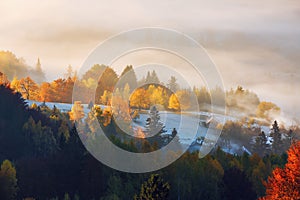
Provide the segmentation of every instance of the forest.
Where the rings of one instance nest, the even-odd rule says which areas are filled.
[[[102,65],[95,65],[80,78],[69,65],[65,77],[49,82],[42,80],[35,80],[26,72],[19,78],[11,72],[7,75],[7,69],[1,67],[0,80],[0,154],[0,199],[102,199],[229,199],[300,199],[300,130],[298,126],[288,127],[278,123],[274,117],[279,116],[280,108],[272,102],[261,101],[255,93],[240,86],[224,93],[218,87],[211,91],[204,87],[194,87],[192,91],[180,87],[175,77],[170,77],[167,83],[161,83],[155,71],[150,71],[142,80],[137,80],[132,66],[127,66],[119,77],[112,68]],[[224,125],[222,135],[210,154],[199,160],[198,152],[187,151],[178,160],[166,167],[154,172],[137,174],[121,172],[110,168],[95,159],[87,150],[81,141],[84,137],[89,145],[94,145],[97,129],[94,122],[99,122],[107,137],[117,146],[131,152],[152,152],[166,144],[159,136],[164,132],[164,125],[159,122],[159,113],[156,109],[176,112],[193,110],[196,104],[208,111],[211,103],[211,97],[220,98],[226,95],[226,105],[231,112],[239,112],[243,114],[239,121],[227,121]],[[135,133],[135,137],[128,137],[116,122],[121,119],[128,126],[128,118],[136,118],[150,109],[146,132],[139,130]],[[84,102],[74,102],[72,109],[67,112],[46,106],[48,102],[72,103],[72,93],[75,81],[86,93]],[[225,153],[221,147],[229,145],[232,140],[239,140],[254,153],[250,155],[245,152],[238,154]],[[266,134],[254,124],[271,126],[272,145],[268,144]],[[122,74],[129,77],[122,88],[113,89]],[[0,52],[19,65],[22,62],[9,52]],[[144,135],[149,133],[154,129],[158,129],[158,137],[145,138]],[[89,124],[82,133],[75,127],[79,123]],[[84,118],[83,103],[90,105],[88,116]],[[95,103],[89,95],[91,90],[96,90]],[[27,100],[34,100],[42,103],[28,106]],[[37,61],[36,73],[40,70],[40,60]],[[125,98],[130,99],[130,105],[124,104]],[[109,106],[112,104],[118,104],[117,110]],[[133,110],[129,114],[123,111],[128,109]],[[99,73],[103,74],[98,81],[97,77]],[[190,98],[196,96],[196,103]],[[161,105],[154,108],[150,105]]]

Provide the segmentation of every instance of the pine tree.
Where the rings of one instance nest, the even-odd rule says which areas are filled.
[[[178,86],[177,80],[175,76],[171,76],[170,80],[169,80],[167,85],[170,90],[174,93],[179,89],[179,84]]]
[[[44,80],[45,82],[46,77],[45,79],[45,74],[42,69],[40,59],[38,58],[35,70],[35,74],[34,72],[35,75],[34,80],[39,84],[41,84]]]
[[[121,74],[119,83],[118,84],[121,89],[123,89],[126,85],[127,84],[130,86],[128,87],[132,89],[132,90],[137,88],[137,78],[134,70],[132,66],[130,65],[128,66],[126,66],[126,67]]]
[[[275,154],[281,154],[283,151],[282,147],[283,147],[282,137],[280,131],[277,121],[275,120],[272,126],[272,130],[271,137],[273,138],[272,147],[272,152]]]
[[[146,133],[147,133],[152,136],[155,135],[160,134],[166,132],[164,124],[160,121],[160,117],[159,112],[156,107],[157,106],[152,106],[150,109],[149,113],[149,117],[146,121]]]
[[[269,145],[267,143],[267,137],[264,132],[263,130],[255,139],[255,142],[253,146],[253,152],[257,153],[258,155],[262,157],[267,154],[268,154],[269,150]]]
[[[142,184],[141,190],[139,195],[134,197],[135,200],[146,200],[144,199],[155,200],[168,199],[170,188],[170,187],[169,183],[165,182],[164,181],[158,174],[152,174],[148,180]]]
[[[0,173],[0,199],[7,200],[11,200],[16,198],[17,190],[17,185],[16,170],[13,166],[11,162],[8,160],[4,160],[1,166]]]

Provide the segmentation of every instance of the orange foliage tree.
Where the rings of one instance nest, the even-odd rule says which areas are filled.
[[[284,168],[283,169],[279,168],[276,168],[273,172],[271,177],[269,177],[268,181],[266,184],[266,196],[259,199],[262,200],[273,200],[277,199],[290,200],[299,200],[300,198],[300,141],[299,141],[295,143],[294,143],[288,151],[288,161]]]

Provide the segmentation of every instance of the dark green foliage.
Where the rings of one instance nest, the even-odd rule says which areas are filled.
[[[12,200],[16,198],[17,192],[17,186],[16,171],[11,162],[7,160],[4,160],[1,166],[0,173],[0,199],[7,200]]]
[[[142,184],[140,194],[134,197],[135,200],[156,200],[167,199],[169,195],[170,185],[161,178],[159,174],[152,174],[148,180]]]
[[[270,153],[270,146],[267,142],[267,137],[264,132],[263,130],[255,139],[255,142],[252,148],[252,151],[256,153],[260,156],[262,157],[265,156],[265,155]]]
[[[279,154],[283,153],[283,148],[282,133],[280,132],[278,124],[276,120],[275,120],[273,124],[272,125],[272,130],[271,137],[273,138],[272,147],[272,152],[275,154]]]
[[[159,112],[156,107],[157,106],[152,106],[150,109],[149,113],[149,117],[146,122],[146,132],[152,136],[158,134],[160,134],[166,132],[164,124],[160,121],[160,117]]]
[[[16,158],[22,155],[26,149],[26,145],[24,141],[25,140],[23,136],[21,131],[24,124],[28,115],[27,108],[26,104],[19,93],[15,93],[10,89],[6,86],[0,85],[0,153],[0,161],[6,159],[12,160],[12,158]]]
[[[224,174],[223,180],[224,190],[224,195],[222,199],[227,200],[237,199],[242,200],[249,200],[256,199],[256,195],[254,191],[252,189],[252,185],[251,183],[244,172],[237,168],[231,168],[227,170],[226,170]]]
[[[169,166],[156,172],[162,176],[143,174],[132,174],[120,172],[109,168],[98,161],[86,151],[73,124],[69,121],[68,116],[56,109],[43,108],[33,109],[28,108],[19,94],[15,94],[8,88],[0,86],[0,129],[0,161],[7,159],[14,161],[16,169],[16,176],[8,181],[2,178],[2,170],[0,174],[0,192],[9,191],[18,199],[30,197],[37,199],[63,198],[79,199],[131,199],[137,193],[136,199],[158,198],[164,199],[254,199],[265,194],[265,189],[262,183],[268,177],[275,166],[283,167],[286,162],[286,155],[268,155],[262,158],[255,154],[251,156],[247,154],[240,156],[232,155],[225,153],[219,148],[203,159],[199,159],[198,153],[186,153],[179,159]],[[117,136],[119,131],[113,119],[111,124],[105,127],[112,142],[125,149],[137,153],[139,149],[135,140],[123,141],[123,135]],[[245,130],[238,128],[238,124],[229,124],[226,130],[229,135],[239,137],[240,130],[244,135]],[[155,149],[155,144],[147,141],[141,143],[140,148],[147,152]],[[13,171],[11,165],[6,164],[8,171]],[[14,190],[16,178],[19,190]],[[8,199],[1,195],[0,199]]]

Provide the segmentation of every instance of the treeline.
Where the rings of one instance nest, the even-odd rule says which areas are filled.
[[[283,125],[279,125],[276,120],[272,124],[268,125],[271,126],[270,132],[265,132],[261,127],[256,124],[247,123],[246,121],[242,120],[238,121],[227,121],[224,125],[222,130],[222,134],[219,139],[217,145],[229,150],[233,149],[235,144],[237,144],[244,147],[253,154],[255,153],[261,157],[274,154],[280,155],[288,150],[294,141],[300,140],[300,131],[299,126],[291,126],[286,129]]]
[[[177,82],[176,77],[172,77],[165,83],[160,81],[155,71],[148,72],[146,77],[138,81],[132,66],[127,66],[119,77],[112,68],[102,65],[94,65],[91,69],[84,74],[81,78],[77,77],[71,66],[69,66],[64,78],[60,78],[49,83],[45,82],[38,84],[30,77],[18,79],[15,76],[10,83],[3,72],[0,75],[0,83],[8,83],[13,90],[21,93],[24,99],[40,101],[52,102],[71,103],[74,86],[76,81],[76,89],[81,95],[80,99],[82,103],[90,103],[93,98],[96,104],[112,105],[112,96],[120,93],[125,100],[130,100],[130,105],[132,108],[145,109],[149,109],[151,105],[161,105],[162,109],[177,111],[185,111],[194,110],[198,107],[203,111],[210,111],[211,107],[211,98],[214,98],[215,105],[224,106],[224,101],[229,113],[233,115],[247,116],[247,117],[269,123],[280,114],[280,108],[273,103],[269,102],[260,101],[256,94],[239,86],[234,90],[233,88],[225,93],[218,87],[214,89],[210,90],[204,87],[199,88],[195,87],[192,90],[181,88]]]
[[[159,193],[163,197],[170,199],[254,199],[265,194],[265,187],[262,181],[267,179],[275,167],[283,167],[286,162],[286,155],[281,156],[274,154],[266,156],[262,158],[257,155],[250,156],[246,153],[242,156],[234,156],[217,149],[204,159],[199,159],[197,153],[186,153],[176,162],[164,169],[160,170],[154,174],[133,174],[118,172],[103,165],[93,158],[83,147],[76,130],[67,113],[62,113],[55,108],[39,107],[28,108],[19,94],[6,87],[1,86],[0,119],[1,123],[0,142],[0,159],[3,163],[0,171],[1,199],[21,199],[30,197],[36,199],[127,199],[135,198],[140,199]],[[3,169],[9,169],[10,173],[2,174]],[[127,144],[127,148],[137,148],[132,144]],[[157,191],[154,189],[161,185],[166,185]],[[7,159],[11,161],[3,161]]]
[[[91,156],[84,148],[72,121],[67,113],[62,113],[55,108],[51,109],[45,106],[29,108],[19,94],[4,86],[0,86],[0,123],[0,149],[0,162],[3,162],[0,171],[0,199],[22,199],[26,198],[37,199],[145,199],[155,196],[161,199],[255,199],[260,196],[264,196],[266,191],[263,183],[275,167],[284,167],[287,157],[285,153],[281,156],[274,154],[266,156],[262,158],[255,154],[251,157],[247,154],[236,156],[225,153],[218,148],[209,155],[202,159],[198,159],[198,153],[186,153],[178,160],[169,166],[152,174],[131,174],[116,171],[105,166]],[[123,144],[125,148],[135,150],[135,143]],[[113,132],[113,126],[105,126],[110,128],[109,132]],[[101,123],[105,123],[105,118],[101,118]]]

